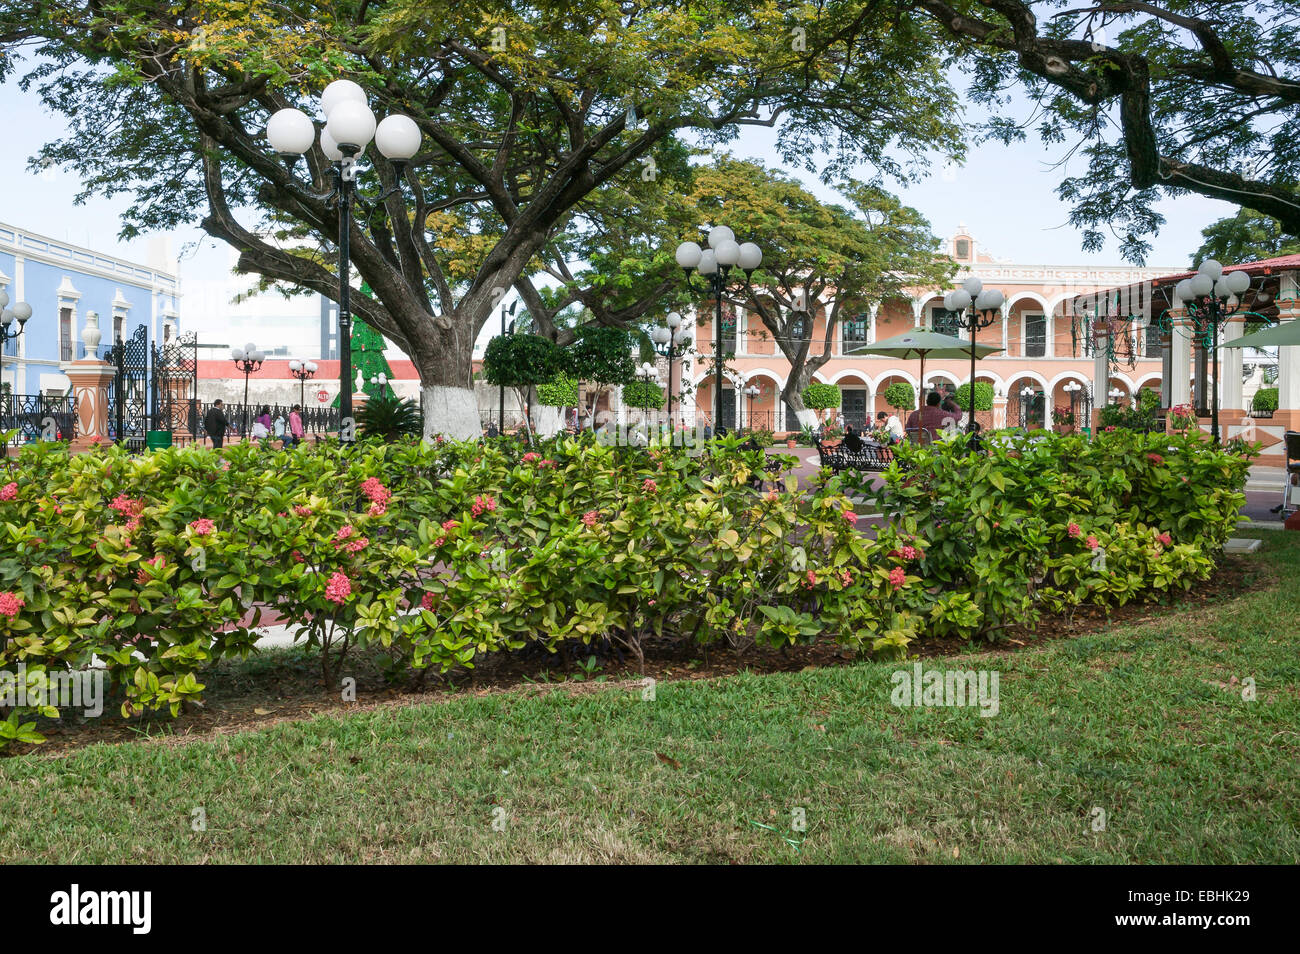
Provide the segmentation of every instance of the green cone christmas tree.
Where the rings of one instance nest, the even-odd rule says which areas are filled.
[[[351,331],[351,378],[355,389],[358,368],[363,373],[364,393],[373,398],[381,397],[381,387],[376,383],[372,383],[372,378],[383,372],[389,378],[388,395],[392,395],[392,383],[393,373],[384,354],[386,343],[382,335],[358,317],[353,316]],[[332,406],[338,408],[341,399],[337,395]],[[369,294],[368,286],[362,285],[362,292]]]

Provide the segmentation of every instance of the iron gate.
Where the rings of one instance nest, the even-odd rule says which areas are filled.
[[[197,378],[197,334],[192,332],[173,341],[151,349],[152,359],[151,393],[153,430],[172,431],[174,443],[187,443],[198,431]]]
[[[143,449],[148,428],[149,406],[149,377],[148,373],[149,347],[147,326],[140,325],[129,340],[119,340],[109,352],[109,360],[115,368],[115,386],[110,390],[108,424],[110,436],[114,441],[125,444],[132,449]]]

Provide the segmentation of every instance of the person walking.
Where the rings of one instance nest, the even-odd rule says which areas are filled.
[[[230,425],[224,414],[222,399],[217,399],[205,414],[203,421],[204,429],[213,442],[214,449],[222,449],[225,434]]]
[[[305,436],[305,431],[301,415],[301,405],[294,404],[289,416],[289,442],[290,446],[296,446],[302,443]]]

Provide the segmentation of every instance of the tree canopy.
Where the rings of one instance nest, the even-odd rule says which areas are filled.
[[[1202,230],[1203,243],[1192,256],[1191,267],[1196,268],[1202,260],[1213,259],[1226,264],[1238,264],[1292,254],[1300,253],[1300,238],[1285,234],[1279,222],[1273,218],[1243,207],[1236,215],[1218,220]]]
[[[333,172],[319,147],[291,170],[270,151],[262,131],[271,112],[295,105],[314,115],[313,98],[332,79],[347,76],[365,87],[375,114],[406,113],[420,126],[424,148],[400,171],[370,146],[360,159],[361,193],[388,197],[362,207],[350,233],[351,263],[374,294],[352,294],[355,312],[411,356],[427,388],[469,389],[473,341],[498,300],[514,286],[543,334],[557,305],[579,301],[610,322],[650,306],[652,298],[630,292],[614,306],[575,275],[549,303],[532,279],[578,254],[595,263],[646,231],[642,204],[681,169],[685,136],[702,145],[725,143],[749,124],[774,127],[783,157],[807,167],[818,148],[831,154],[822,174],[837,178],[864,161],[884,175],[907,177],[921,172],[933,150],[959,154],[962,140],[949,121],[955,101],[933,48],[934,24],[903,6],[871,0],[696,0],[690,3],[599,0],[431,4],[420,0],[200,0],[196,2],[27,0],[0,9],[0,73],[13,76],[23,51],[36,53],[21,78],[72,125],[69,135],[40,154],[73,166],[93,193],[131,195],[125,231],[171,227],[200,218],[203,229],[239,249],[238,268],[335,297]],[[466,433],[478,433],[472,396],[456,397]],[[275,237],[314,237],[318,247],[302,250]],[[672,248],[664,248],[661,275],[670,273]]]
[[[1122,255],[1135,262],[1145,261],[1151,236],[1164,221],[1153,205],[1161,197],[1195,193],[1245,206],[1277,219],[1286,235],[1300,236],[1300,138],[1296,115],[1300,100],[1300,5],[1293,0],[1229,2],[1106,0],[915,0],[910,5],[929,14],[959,42],[950,62],[974,75],[973,96],[993,111],[984,133],[1008,143],[1024,138],[1032,123],[1046,143],[1068,143],[1087,163],[1082,173],[1064,177],[1058,193],[1072,205],[1071,223],[1084,229],[1084,248],[1101,249],[1108,229],[1119,237]],[[1018,83],[1028,90],[1036,108],[1029,118],[1005,116],[1011,88]]]

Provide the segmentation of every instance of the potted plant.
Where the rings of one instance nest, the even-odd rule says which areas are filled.
[[[1068,405],[1062,405],[1054,408],[1053,413],[1053,423],[1056,425],[1058,433],[1065,434],[1072,433],[1076,424],[1076,418],[1075,413],[1072,407]]]

